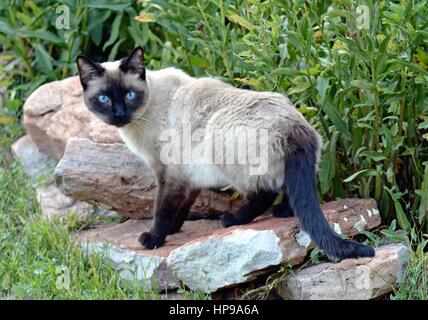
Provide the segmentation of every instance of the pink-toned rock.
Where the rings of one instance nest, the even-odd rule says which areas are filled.
[[[136,219],[151,217],[156,193],[155,180],[150,171],[139,157],[130,152],[124,144],[103,144],[80,138],[72,138],[67,145],[64,156],[55,170],[56,182],[60,189],[67,195],[82,201],[100,203],[122,215]],[[203,217],[236,210],[242,203],[241,199],[231,200],[230,195],[220,194],[210,191],[202,191],[192,209],[196,213]]]
[[[105,143],[113,143],[122,141],[118,133],[116,128],[103,123],[94,116],[87,108],[84,104],[81,85],[78,77],[71,77],[66,79],[45,84],[40,87],[31,94],[24,104],[24,124],[28,132],[39,149],[44,152],[59,159],[62,157],[68,139],[75,137],[82,137],[91,139],[93,141]]]
[[[121,224],[110,226],[98,227],[95,229],[80,232],[77,236],[83,247],[89,253],[98,253],[103,255],[120,274],[124,279],[141,281],[147,289],[156,289],[160,292],[179,287],[179,280],[172,272],[167,263],[167,258],[172,250],[183,245],[191,239],[199,238],[216,230],[221,228],[220,220],[207,220],[185,221],[183,226],[180,232],[169,236],[165,245],[158,249],[152,250],[147,250],[142,247],[138,241],[138,237],[142,232],[150,229],[153,220],[146,219],[141,220],[129,220]]]
[[[26,135],[15,141],[11,148],[12,152],[15,157],[19,162],[23,168],[24,172],[34,181],[36,181],[43,177],[47,180],[52,175],[56,162],[55,160],[40,151],[29,135]]]
[[[231,227],[227,229],[221,228],[219,220],[186,221],[181,232],[169,236],[164,246],[154,250],[146,250],[137,241],[139,235],[150,228],[151,220],[131,220],[121,224],[82,232],[78,235],[79,239],[89,251],[103,253],[116,269],[127,279],[137,274],[137,279],[149,284],[156,283],[160,289],[176,287],[181,280],[193,291],[213,292],[219,289],[252,280],[261,273],[266,272],[268,268],[283,263],[290,265],[300,264],[313,246],[302,234],[297,218],[275,218],[271,216],[261,216],[255,221],[247,225]],[[369,213],[377,210],[375,201],[371,199],[345,199],[323,205],[323,210],[332,226],[338,224],[345,235],[352,236],[358,234],[360,229],[371,229],[380,225],[380,215]],[[360,226],[361,216],[365,220],[365,224]]]
[[[57,161],[39,150],[29,135],[25,135],[16,141],[12,146],[12,152],[21,165],[24,171],[35,184],[37,193],[37,198],[41,208],[43,218],[61,217],[65,217],[71,213],[75,213],[80,217],[85,217],[91,214],[103,214],[101,215],[111,214],[104,209],[92,204],[76,200],[63,194],[56,186],[52,184],[53,172]]]
[[[66,196],[54,185],[49,185],[45,186],[41,186],[37,188],[37,198],[40,204],[41,209],[43,217],[48,218],[64,218],[71,214],[75,214],[79,217],[86,217],[93,213],[97,212],[97,206],[84,202],[76,200]]]
[[[285,299],[298,300],[366,300],[380,297],[392,291],[395,286],[400,282],[404,274],[408,259],[408,250],[403,244],[390,244],[376,248],[376,254],[374,258],[354,259],[346,259],[339,263],[323,263],[302,269],[280,283],[276,289],[277,293]]]

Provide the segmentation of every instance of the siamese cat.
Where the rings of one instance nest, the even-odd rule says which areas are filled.
[[[322,145],[321,137],[297,110],[286,96],[277,93],[239,89],[214,78],[194,78],[175,68],[169,68],[153,71],[145,69],[143,48],[137,47],[125,58],[119,61],[98,64],[81,55],[76,60],[84,93],[84,100],[89,110],[106,123],[117,127],[122,138],[131,151],[140,156],[151,169],[155,177],[158,191],[155,205],[154,222],[150,232],[141,233],[139,241],[145,248],[152,249],[163,245],[167,236],[179,231],[201,189],[231,186],[247,199],[247,203],[233,214],[226,214],[221,217],[222,226],[227,227],[248,223],[271,208],[275,217],[297,216],[302,228],[326,254],[339,258],[374,257],[374,248],[353,241],[345,240],[333,231],[323,214],[317,201],[316,176]],[[230,150],[237,141],[245,142],[245,128],[261,131],[254,136],[265,139],[247,139],[247,149],[260,148],[260,156],[265,164],[263,171],[250,173],[255,164],[242,161],[220,161],[230,155]],[[193,133],[199,130],[205,134],[198,139],[193,137],[186,143],[176,143],[172,147],[165,139],[165,132],[172,131],[170,138],[179,138],[187,130]],[[209,151],[214,142],[226,147],[216,149],[214,159],[209,159],[201,149]],[[180,153],[179,161],[164,161],[174,150]],[[271,207],[280,192],[284,192],[282,203]],[[192,152],[191,161],[185,161],[186,152]],[[167,152],[163,149],[168,143],[170,147]]]

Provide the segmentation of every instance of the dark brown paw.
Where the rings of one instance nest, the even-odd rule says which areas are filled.
[[[223,226],[223,227],[227,228],[238,224],[233,214],[226,213],[221,216],[221,222]]]
[[[145,232],[141,234],[138,240],[139,240],[140,244],[144,246],[147,249],[153,249],[162,246],[165,241],[165,239],[161,239],[155,236],[154,236],[149,232]]]
[[[280,208],[277,208],[273,207],[272,212],[273,216],[276,217],[283,217],[281,218],[289,217],[293,217],[294,215],[294,213],[290,210],[284,210]]]

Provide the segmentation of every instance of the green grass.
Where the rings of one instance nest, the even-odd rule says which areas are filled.
[[[79,220],[76,215],[72,215],[62,220],[57,219],[49,220],[42,219],[40,209],[36,200],[34,187],[30,183],[19,164],[12,160],[10,154],[3,149],[0,167],[0,299],[160,299],[164,297],[153,290],[145,291],[142,283],[135,281],[124,281],[120,279],[119,274],[104,261],[100,255],[93,254],[89,257],[85,256],[81,247],[72,239],[72,233],[95,222],[100,223],[100,218],[92,217],[85,220]],[[188,299],[208,299],[209,296],[191,292],[182,287],[179,292]]]
[[[409,260],[409,264],[406,270],[402,283],[398,289],[392,294],[391,299],[396,300],[428,300],[428,254],[422,250],[426,247],[428,241],[427,240],[420,243],[417,247],[415,251],[411,251]]]
[[[161,295],[153,289],[143,290],[146,286],[142,283],[137,281],[124,281],[114,269],[105,262],[100,254],[92,254],[89,258],[85,255],[80,245],[73,240],[72,233],[97,223],[111,223],[112,218],[90,217],[83,219],[79,218],[75,215],[71,215],[64,219],[54,219],[48,220],[42,219],[39,205],[37,201],[34,188],[20,165],[15,161],[7,150],[0,149],[0,294],[0,299],[164,299],[168,296]],[[194,293],[183,287],[179,289],[179,293],[186,299],[202,300],[209,299],[209,295]],[[10,145],[10,137],[0,136],[3,145]]]
[[[29,183],[20,166],[13,162],[0,174],[0,298],[30,299],[137,299],[159,298],[151,293],[146,293],[138,283],[123,284],[115,271],[103,262],[100,256],[93,255],[87,259],[84,255],[81,248],[71,239],[71,232],[79,228],[80,224],[74,217],[62,221],[58,220],[48,221],[41,219],[40,209],[35,199],[35,192]],[[67,286],[67,277],[70,281]]]

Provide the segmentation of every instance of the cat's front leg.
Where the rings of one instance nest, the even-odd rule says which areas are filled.
[[[174,227],[176,215],[186,198],[186,186],[183,184],[174,180],[174,179],[163,178],[158,180],[158,189],[155,208],[155,213],[153,225],[150,231],[142,233],[139,238],[139,242],[147,249],[153,249],[162,246],[165,241],[166,237]]]
[[[189,216],[190,210],[201,190],[197,189],[195,190],[190,190],[187,192],[188,194],[183,202],[180,207],[175,217],[175,220],[171,230],[170,230],[169,234],[173,234],[179,231],[187,217]]]

